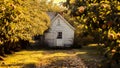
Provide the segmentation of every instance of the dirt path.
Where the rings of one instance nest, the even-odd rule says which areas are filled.
[[[59,50],[59,49],[44,50],[38,49],[40,50],[23,50],[25,51],[16,52],[16,53],[12,55],[8,55],[5,59],[4,61],[0,61],[0,68],[88,68],[86,67],[93,68],[98,68],[98,64],[101,60],[99,56],[97,55],[97,51],[94,49],[97,49],[93,46],[88,47],[90,46],[86,47],[81,48],[83,49],[70,49],[66,50],[66,49]]]
[[[76,57],[78,56],[73,56],[61,57],[57,56],[56,58],[55,56],[53,61],[50,60],[52,59],[46,59],[51,63],[49,63],[45,65],[45,64],[40,62],[38,66],[36,67],[39,68],[87,68],[81,59],[82,58]]]

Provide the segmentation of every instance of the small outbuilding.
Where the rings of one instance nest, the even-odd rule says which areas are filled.
[[[46,31],[45,30],[44,38],[44,42],[50,47],[71,47],[69,46],[73,45],[74,41],[74,34],[75,28],[69,24],[67,20],[65,20],[65,18],[61,15],[58,13],[53,12],[49,12],[47,13],[50,18],[51,22],[49,29]]]

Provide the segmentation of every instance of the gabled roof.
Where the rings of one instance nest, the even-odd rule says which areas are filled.
[[[69,24],[67,20],[65,20],[66,19],[62,17],[59,13],[51,12],[47,12],[48,16],[49,15],[51,22],[54,22],[57,18],[58,17],[59,17],[64,21],[65,21],[65,22],[71,29],[75,30],[75,28],[71,25]],[[53,23],[51,23],[51,24],[52,24]]]

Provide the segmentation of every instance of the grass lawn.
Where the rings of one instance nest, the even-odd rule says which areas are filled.
[[[4,61],[0,61],[0,68],[33,68],[39,64],[45,65],[49,64],[53,61],[56,61],[56,59],[53,58],[57,57],[57,60],[60,59],[65,59],[63,60],[67,59],[64,57],[73,56],[77,56],[81,58],[87,65],[92,64],[93,61],[94,65],[95,63],[99,63],[102,59],[98,54],[97,49],[95,44],[92,44],[88,46],[84,46],[83,48],[79,49],[66,49],[68,50],[63,49],[59,50],[61,49],[55,49],[51,50],[53,49],[47,50],[48,49],[44,50],[40,49],[42,50],[24,50],[19,52],[15,52],[15,54],[9,55],[8,56],[4,58]],[[92,63],[89,63],[87,62],[91,62]]]

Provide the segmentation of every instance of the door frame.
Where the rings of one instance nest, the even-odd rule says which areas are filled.
[[[61,31],[57,31],[56,35],[57,34],[56,39],[55,43],[56,41],[56,46],[64,46],[63,41],[63,32]],[[58,42],[59,42],[59,43],[58,44]],[[61,43],[60,44],[60,42],[61,42]]]

